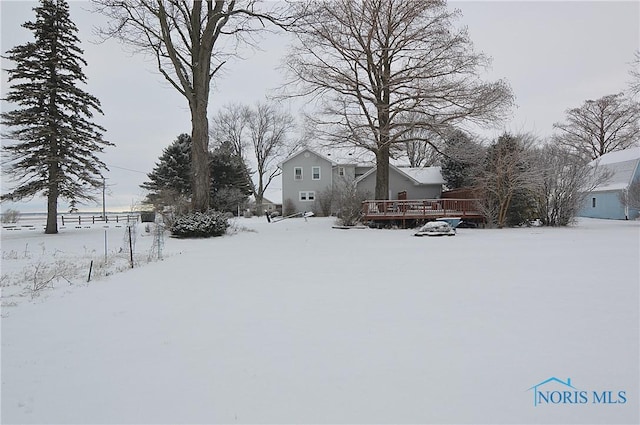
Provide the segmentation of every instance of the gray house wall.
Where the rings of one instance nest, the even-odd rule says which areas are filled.
[[[407,199],[433,199],[440,198],[442,190],[442,185],[416,185],[414,181],[407,177],[399,173],[394,168],[389,168],[389,199],[398,199],[398,192],[407,191]],[[375,171],[358,181],[358,189],[366,193],[375,194],[376,173]]]
[[[285,208],[290,199],[297,212],[313,211],[314,200],[301,200],[300,196],[301,192],[308,193],[313,192],[316,198],[323,191],[331,188],[333,183],[333,176],[332,163],[308,150],[304,150],[297,155],[290,158],[281,164],[282,170],[283,192],[283,208]],[[313,180],[312,175],[312,170],[315,166],[320,167],[320,180]],[[301,167],[303,172],[301,181],[294,178],[294,168]]]

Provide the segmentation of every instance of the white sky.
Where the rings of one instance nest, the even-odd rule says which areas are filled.
[[[467,25],[475,47],[493,58],[493,66],[488,79],[506,78],[511,85],[518,105],[511,121],[484,136],[493,137],[505,130],[531,132],[543,138],[552,134],[552,123],[564,120],[565,109],[579,106],[586,100],[624,91],[629,80],[630,63],[640,44],[640,2],[588,2],[452,1],[449,5],[464,12],[460,24]],[[85,70],[88,80],[87,91],[100,99],[105,114],[95,121],[107,129],[105,138],[118,146],[107,150],[101,157],[111,170],[105,174],[109,188],[106,203],[108,210],[127,210],[144,199],[144,192],[139,188],[165,148],[181,133],[190,133],[190,118],[185,100],[165,82],[155,70],[153,62],[140,56],[133,56],[114,40],[97,45],[93,28],[105,23],[103,16],[87,12],[90,4],[84,1],[71,1],[70,15],[78,27],[88,66]],[[229,102],[253,103],[262,100],[283,81],[277,67],[287,47],[286,37],[273,35],[265,38],[262,51],[246,51],[244,60],[227,63],[226,74],[217,80],[210,98],[209,117]],[[2,54],[14,46],[32,40],[32,33],[19,25],[34,18],[34,2],[0,0]],[[46,199],[36,198],[30,202],[4,203],[1,209],[14,208],[24,212],[46,210]],[[101,203],[79,207],[81,211],[101,210]],[[2,98],[7,90],[6,74],[2,72]],[[2,193],[7,191],[7,177],[2,175]],[[2,59],[3,70],[13,65]],[[66,204],[60,202],[59,211],[66,212]],[[298,107],[290,106],[294,115]],[[2,110],[10,107],[2,102]]]

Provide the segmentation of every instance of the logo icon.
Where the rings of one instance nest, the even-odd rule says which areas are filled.
[[[538,405],[541,400],[547,403],[551,400],[553,404],[553,394],[556,394],[556,399],[559,400],[555,403],[560,403],[560,400],[567,398],[567,393],[570,398],[572,391],[565,389],[565,391],[554,391],[550,392],[548,391],[544,392],[537,389],[552,382],[556,382],[578,393],[577,389],[571,383],[571,379],[567,378],[566,382],[563,381],[555,377],[552,377],[531,387],[527,391],[534,390],[534,406]]]

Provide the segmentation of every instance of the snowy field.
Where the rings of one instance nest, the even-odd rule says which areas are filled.
[[[572,228],[460,229],[455,237],[412,237],[412,230],[332,229],[332,218],[291,219],[277,223],[239,218],[231,235],[207,240],[181,240],[165,237],[160,261],[154,229],[136,225],[133,270],[123,227],[67,228],[54,237],[27,230],[2,232],[2,423],[127,424],[175,423],[364,423],[521,424],[564,423],[635,424],[639,423],[639,341],[640,223],[583,219]],[[91,260],[96,271],[90,283],[86,283]],[[52,277],[37,291],[33,286]]]

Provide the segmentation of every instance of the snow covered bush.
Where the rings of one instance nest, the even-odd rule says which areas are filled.
[[[228,219],[224,213],[212,210],[203,213],[199,212],[188,213],[177,217],[170,228],[172,236],[187,238],[220,236],[224,234],[229,226]]]

